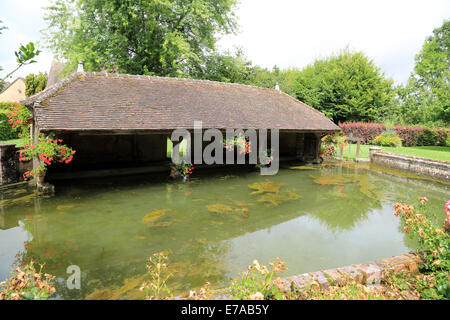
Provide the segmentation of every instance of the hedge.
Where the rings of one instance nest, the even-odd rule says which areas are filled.
[[[417,146],[446,146],[446,142],[450,137],[450,128],[429,128],[421,126],[405,126],[395,125],[394,129],[397,135],[402,139],[402,143],[404,147]],[[354,137],[359,137],[363,139],[362,144],[370,144],[370,141],[374,139],[384,131],[386,131],[385,124],[377,123],[350,122],[348,123],[338,123],[345,135],[352,133]]]
[[[13,130],[8,122],[8,119],[4,111],[0,110],[0,141],[3,141],[12,139],[16,139],[18,138],[17,133]]]
[[[10,106],[15,103],[13,102],[0,102],[0,141],[10,140],[13,139],[17,139],[18,137],[17,133],[13,130],[8,122],[8,119],[6,115],[6,112],[10,110]]]
[[[339,123],[339,125],[342,130],[344,135],[350,135],[352,132],[354,137],[358,137],[363,139],[362,143],[367,144],[381,134],[386,129],[384,124],[376,123],[352,122],[348,122],[346,123]]]

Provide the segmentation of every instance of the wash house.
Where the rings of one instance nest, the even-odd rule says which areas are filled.
[[[168,155],[168,139],[174,129],[194,130],[194,121],[201,121],[203,129],[213,128],[223,130],[230,128],[279,130],[279,151],[280,159],[296,159],[306,161],[316,161],[319,156],[320,139],[323,134],[341,130],[335,124],[318,111],[280,91],[276,90],[244,85],[199,80],[118,74],[81,72],[72,75],[56,83],[39,93],[22,101],[33,113],[33,136],[39,133],[53,133],[66,144],[76,150],[76,155],[69,165],[53,165],[49,167],[48,177],[80,177],[84,175],[150,172],[167,164],[169,160]]]

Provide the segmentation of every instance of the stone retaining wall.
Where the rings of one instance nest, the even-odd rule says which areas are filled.
[[[450,162],[446,161],[442,161],[410,156],[400,155],[378,151],[376,152],[371,152],[370,157],[371,162],[378,165],[400,170],[427,177],[448,182],[450,182]]]
[[[348,277],[364,285],[369,285],[380,284],[386,274],[391,271],[409,273],[417,273],[420,260],[418,256],[409,253],[398,256],[361,264],[342,267],[339,268],[313,272],[289,277],[285,281],[286,285],[289,283],[291,289],[297,289],[301,290],[310,285],[317,285],[325,289],[334,283],[341,283]]]
[[[32,170],[32,161],[23,162],[19,162],[19,156],[18,154],[22,148],[18,148],[13,144],[0,144],[0,185],[4,185],[16,183],[23,180],[22,177],[23,173],[26,171]]]
[[[309,286],[318,286],[321,288],[326,289],[335,284],[343,283],[349,279],[354,280],[363,285],[379,285],[386,275],[391,272],[415,274],[418,273],[420,258],[416,255],[412,253],[408,253],[402,255],[365,263],[320,271],[306,273],[289,277],[283,279],[285,291],[294,290],[302,290]],[[220,294],[213,297],[218,300],[229,300],[233,297],[229,294]],[[176,299],[187,299],[180,297],[176,297]]]
[[[0,147],[0,185],[14,183],[18,181],[17,159],[16,152],[16,148],[14,144],[2,144]]]

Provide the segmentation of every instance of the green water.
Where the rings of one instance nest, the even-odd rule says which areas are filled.
[[[103,290],[106,298],[134,299],[143,297],[137,289],[144,279],[146,259],[154,252],[169,251],[170,267],[173,274],[169,286],[177,293],[184,293],[209,281],[213,287],[227,287],[230,277],[234,277],[255,259],[265,264],[278,257],[287,262],[288,270],[285,276],[375,260],[405,253],[414,249],[414,243],[402,231],[398,219],[393,214],[393,203],[398,202],[415,203],[418,196],[428,196],[431,220],[439,222],[444,219],[443,205],[450,195],[449,185],[404,176],[398,172],[382,170],[368,165],[314,165],[313,170],[282,168],[276,176],[260,176],[259,171],[246,169],[221,171],[199,170],[188,183],[168,181],[166,177],[152,175],[62,182],[56,185],[57,194],[50,198],[37,198],[18,191],[3,194],[0,203],[0,281],[8,276],[12,263],[31,258],[45,264],[45,271],[58,277],[57,292],[62,299],[81,299]],[[70,265],[78,265],[82,273],[81,290],[68,290],[65,285],[66,269]],[[248,187],[256,182],[263,183],[277,192],[260,192]]]

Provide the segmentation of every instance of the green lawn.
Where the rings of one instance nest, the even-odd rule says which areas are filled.
[[[20,139],[14,139],[2,141],[0,141],[0,144],[16,144],[18,146],[23,146],[24,142],[24,140],[19,138]]]
[[[434,146],[418,146],[414,147],[381,147],[383,151],[388,152],[405,155],[408,155],[432,159],[450,161],[450,147]],[[356,144],[351,144],[344,147],[344,151],[343,155],[344,159],[355,159],[356,155]],[[360,158],[369,158],[369,147],[377,147],[379,146],[367,145],[360,145]]]

